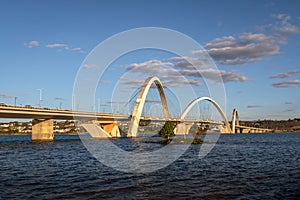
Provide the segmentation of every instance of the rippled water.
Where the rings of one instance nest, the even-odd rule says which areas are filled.
[[[10,198],[37,199],[163,199],[276,199],[300,199],[300,133],[285,133],[283,134],[250,134],[222,135],[212,151],[202,159],[198,159],[198,152],[201,145],[193,145],[175,162],[169,166],[149,174],[132,174],[116,171],[99,163],[84,146],[78,136],[57,136],[53,142],[30,142],[30,136],[0,136],[0,199]],[[125,149],[134,146],[141,148],[158,148],[160,144],[143,143],[127,139],[113,141],[121,146],[123,145]]]

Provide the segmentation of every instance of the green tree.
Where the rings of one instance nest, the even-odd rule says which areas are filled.
[[[174,130],[174,126],[173,122],[169,121],[167,121],[159,132],[160,137],[162,137],[166,139],[165,142],[168,142],[166,143],[170,142],[170,138],[175,135]]]
[[[207,131],[209,127],[209,125],[207,125],[203,127],[198,127],[194,138],[192,144],[202,144],[203,142],[203,140],[199,138],[203,133],[207,132]]]

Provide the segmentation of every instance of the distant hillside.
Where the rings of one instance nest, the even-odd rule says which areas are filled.
[[[246,126],[264,128],[273,129],[279,131],[287,131],[289,132],[296,131],[300,132],[300,118],[293,118],[295,119],[283,120],[267,120],[249,121],[240,121],[240,125],[244,125]]]

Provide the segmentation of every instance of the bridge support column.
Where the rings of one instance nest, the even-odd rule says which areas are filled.
[[[53,119],[49,119],[41,120],[34,119],[32,122],[32,140],[42,140],[46,141],[53,140],[54,138],[53,123]]]
[[[121,137],[121,136],[118,125],[115,121],[114,123],[109,124],[105,124],[103,125],[103,129],[113,137]]]
[[[223,128],[223,133],[228,134],[232,133],[230,131],[230,129],[229,131],[226,125],[224,125]]]
[[[175,135],[188,135],[189,133],[190,128],[192,127],[193,123],[181,123],[177,124],[175,129],[174,131]]]
[[[244,128],[243,130],[242,128],[242,133],[250,133],[250,129],[246,128]]]

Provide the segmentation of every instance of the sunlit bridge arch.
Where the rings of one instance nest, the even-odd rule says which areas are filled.
[[[129,127],[127,136],[130,137],[136,137],[140,120],[140,119],[143,109],[147,95],[152,84],[155,83],[156,86],[159,92],[160,97],[162,104],[163,110],[166,121],[169,117],[169,113],[165,95],[162,83],[158,77],[154,76],[155,77],[149,77],[144,83],[140,91],[137,99],[135,105],[132,115],[131,122]]]
[[[228,132],[231,133],[232,133],[232,131],[229,123],[224,113],[221,108],[212,98],[208,97],[200,97],[193,100],[193,101],[188,104],[188,105],[182,113],[180,117],[181,120],[183,120],[194,105],[202,101],[207,101],[213,104],[218,111],[224,121],[226,127]]]
[[[239,126],[239,121],[238,112],[236,108],[234,108],[232,115],[232,133],[236,133],[236,126]]]

